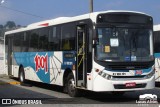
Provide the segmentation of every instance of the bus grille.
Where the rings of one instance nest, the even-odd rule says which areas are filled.
[[[130,70],[143,69],[147,69],[153,65],[152,63],[145,63],[147,62],[141,63],[131,63],[127,62],[129,63],[125,63],[111,64],[111,63],[106,65],[107,70],[108,69],[117,70],[128,70],[126,69]]]
[[[118,70],[122,69],[120,70],[127,69],[145,69],[149,68],[149,66],[141,65],[127,65],[129,66],[123,65],[109,65],[108,68],[114,70]]]
[[[147,75],[140,75],[138,76],[113,76],[113,78],[143,78]]]
[[[112,76],[112,80],[118,81],[122,81],[133,80],[141,80],[145,79],[145,75],[141,75],[139,76]]]

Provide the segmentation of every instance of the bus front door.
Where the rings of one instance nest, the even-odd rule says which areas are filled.
[[[76,66],[76,86],[79,87],[86,87],[86,66],[87,68],[86,63],[86,35],[87,37],[86,33],[87,35],[86,30],[86,25],[81,25],[77,26],[77,51]]]

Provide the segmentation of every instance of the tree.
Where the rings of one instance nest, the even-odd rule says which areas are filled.
[[[21,25],[17,25],[17,27],[14,21],[7,21],[5,25],[1,25],[0,23],[0,37],[3,37],[5,32],[11,30],[19,28],[21,28]]]
[[[11,29],[16,27],[16,25],[14,21],[7,21],[7,22],[4,26],[5,29]]]
[[[0,30],[3,29],[3,25],[0,25]]]

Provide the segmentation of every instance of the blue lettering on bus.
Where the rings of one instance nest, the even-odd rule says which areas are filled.
[[[72,66],[75,65],[75,52],[73,51],[64,51],[63,54],[63,62],[61,66],[61,69],[66,69],[67,68],[72,69]]]

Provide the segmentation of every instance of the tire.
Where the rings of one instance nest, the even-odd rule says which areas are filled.
[[[24,68],[22,67],[20,67],[19,72],[19,79],[20,83],[25,83],[25,77]]]
[[[64,82],[63,91],[64,93],[68,93],[68,89],[67,82],[66,83],[67,79],[68,78],[64,78]]]
[[[78,90],[75,86],[75,81],[74,77],[72,73],[70,73],[67,78],[67,89],[69,96],[73,97],[77,97],[79,94]]]

